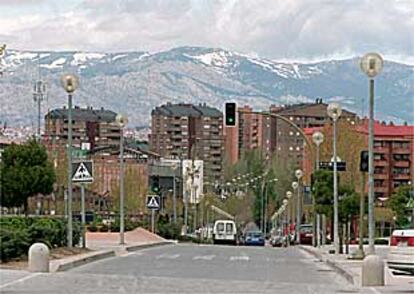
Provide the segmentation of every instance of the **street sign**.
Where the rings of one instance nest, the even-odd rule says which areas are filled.
[[[319,162],[319,167],[320,169],[324,169],[333,170],[333,167],[334,163],[332,162]],[[346,162],[337,162],[337,171],[346,171]]]
[[[160,208],[160,197],[157,195],[147,195],[147,197],[146,204],[148,209],[155,210],[159,210]]]
[[[72,158],[77,159],[86,159],[88,156],[89,151],[84,149],[72,149]]]
[[[93,162],[91,161],[80,161],[72,163],[72,182],[79,183],[89,183],[93,182]]]

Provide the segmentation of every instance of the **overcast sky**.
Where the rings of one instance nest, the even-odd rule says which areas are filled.
[[[58,50],[113,51],[157,51],[184,45],[195,46],[218,47],[274,59],[309,60],[360,55],[368,51],[378,51],[393,59],[414,64],[414,0],[63,0],[0,0],[0,43],[6,43],[9,48],[36,50]]]

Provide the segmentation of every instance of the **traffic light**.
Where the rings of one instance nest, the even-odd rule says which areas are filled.
[[[228,126],[235,126],[236,124],[236,103],[232,102],[229,102],[225,103],[225,125]]]
[[[368,151],[361,151],[360,156],[360,171],[363,172],[368,172],[369,170],[369,156]]]
[[[151,178],[149,179],[151,179],[150,183],[151,191],[154,193],[158,195],[160,191],[160,185],[159,176],[151,176]]]

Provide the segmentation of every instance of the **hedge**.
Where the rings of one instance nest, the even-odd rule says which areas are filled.
[[[24,257],[27,253],[29,248],[33,243],[40,242],[44,243],[50,248],[61,247],[66,245],[66,220],[58,218],[32,217],[0,217],[0,261],[6,261],[15,258]],[[79,244],[81,233],[79,224],[76,222],[73,223],[73,245]]]

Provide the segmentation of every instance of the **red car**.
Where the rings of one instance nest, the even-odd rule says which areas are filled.
[[[303,244],[312,245],[313,235],[313,229],[312,224],[303,224],[305,225],[301,225],[299,230],[300,236],[300,244]]]

